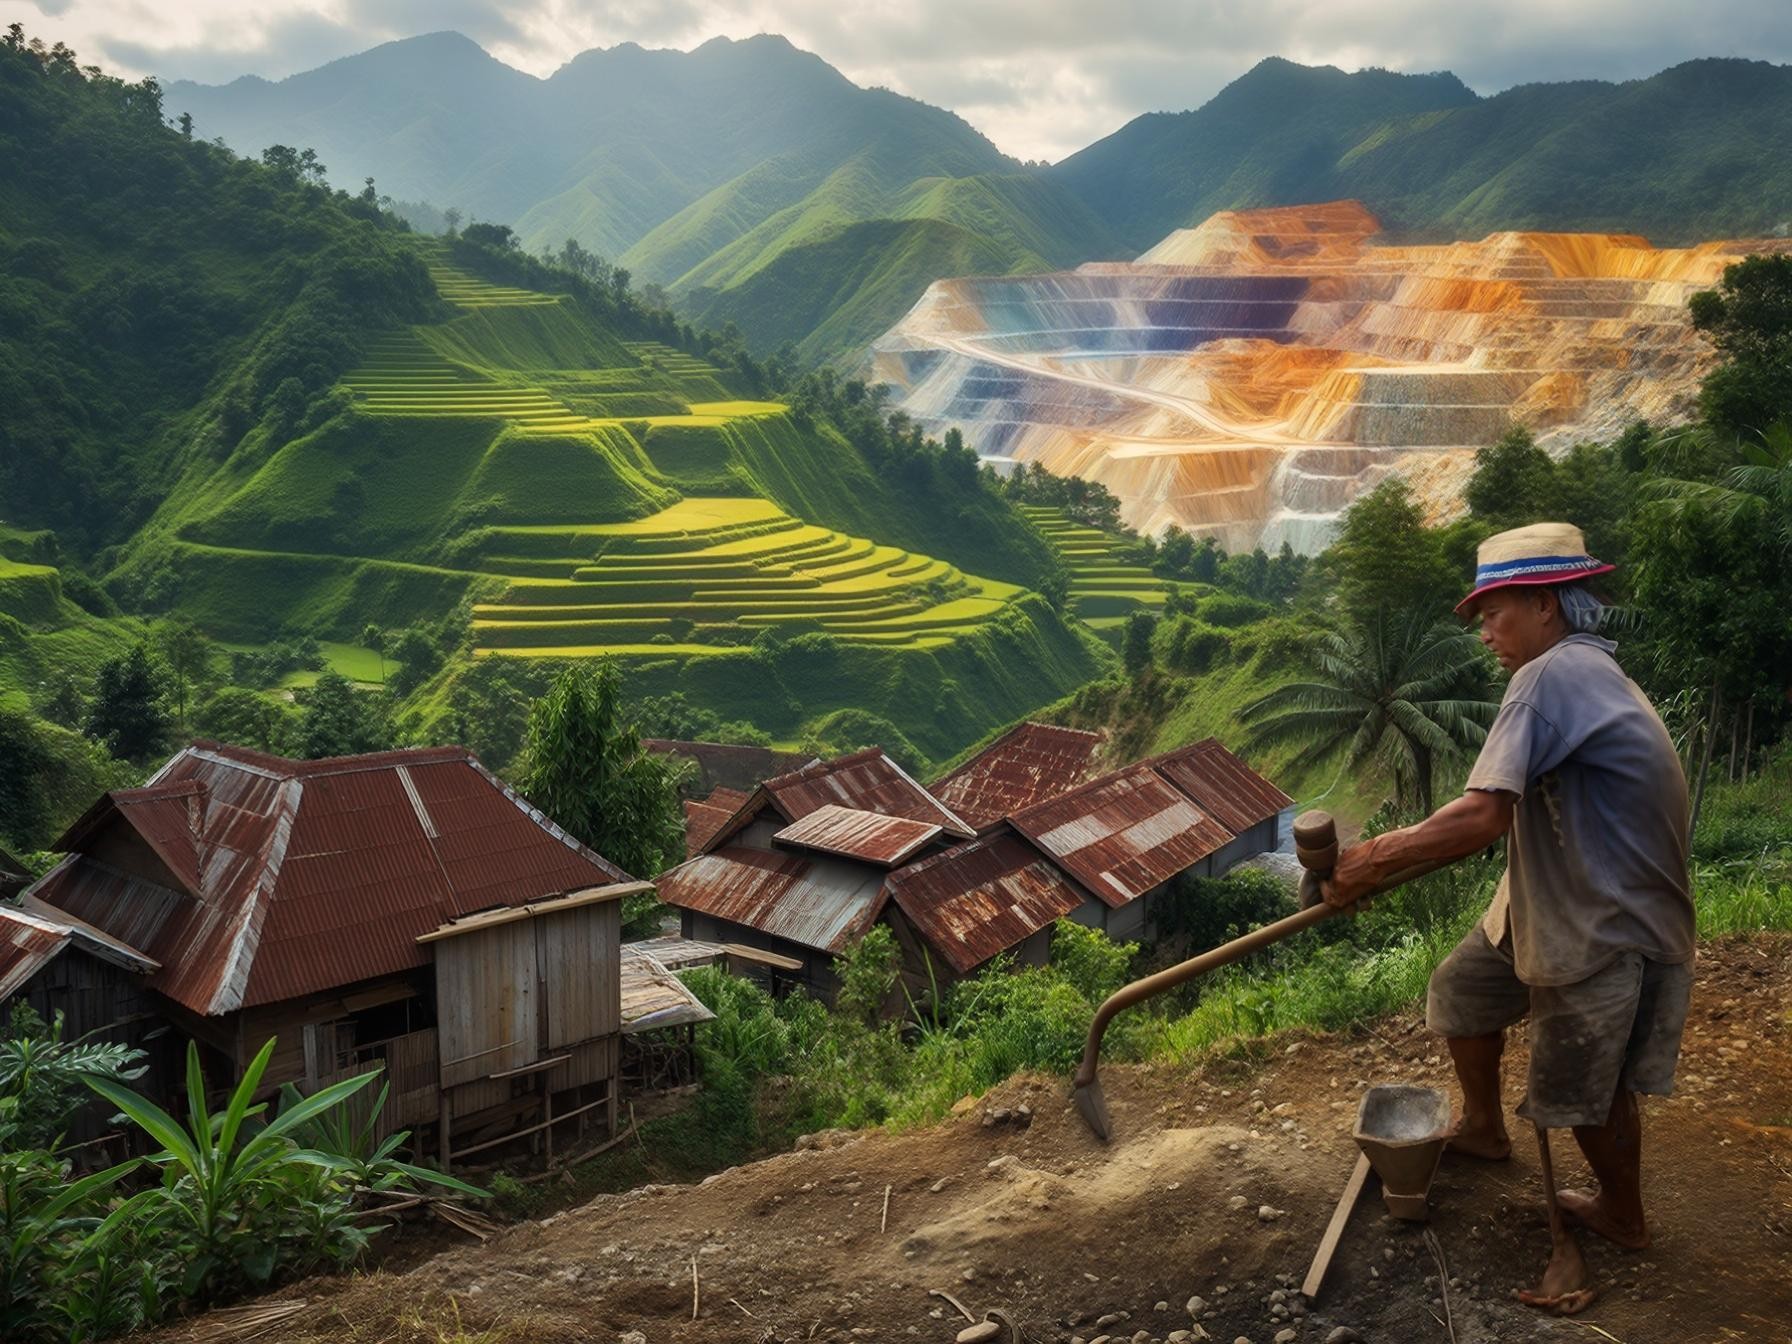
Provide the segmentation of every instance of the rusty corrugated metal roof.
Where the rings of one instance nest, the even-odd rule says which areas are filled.
[[[864,865],[736,846],[702,854],[662,874],[657,881],[660,899],[670,905],[695,911],[818,950],[836,953],[868,929],[881,909],[883,872]]]
[[[931,793],[982,832],[1016,812],[1074,788],[1090,779],[1102,738],[1099,733],[1025,721],[931,786]]]
[[[734,814],[736,807],[714,806],[701,802],[687,801],[683,803],[686,826],[686,852],[687,858],[701,852],[709,842],[728,822]]]
[[[949,834],[971,839],[975,831],[962,819],[936,799],[879,748],[870,748],[769,780],[762,785],[786,817],[795,822],[820,807],[831,804],[934,824]]]
[[[300,762],[203,742],[178,752],[146,788],[107,795],[63,838],[76,852],[32,890],[34,895],[147,952],[163,964],[150,985],[195,1012],[210,1015],[299,996],[422,965],[429,955],[414,939],[458,914],[533,901],[553,893],[627,880],[627,875],[566,835],[460,748],[418,749]],[[179,891],[109,867],[78,851],[116,819],[144,835],[178,880]],[[193,862],[178,867],[167,858],[179,839],[172,803],[179,799],[189,822]]]
[[[19,990],[48,963],[72,945],[106,961],[146,974],[156,969],[156,962],[131,948],[34,901],[32,907],[0,906],[0,1001]]]
[[[830,853],[891,868],[901,865],[943,833],[940,825],[829,804],[819,808],[774,834],[774,840],[784,845]]]
[[[1145,761],[1229,830],[1239,834],[1293,806],[1293,799],[1252,769],[1213,737]]]
[[[1147,764],[1141,763],[1107,775],[1014,815],[1010,823],[1110,907],[1123,906],[1217,850],[1233,838],[1232,833],[1202,811]]]
[[[819,808],[834,805],[937,825],[945,834],[964,839],[973,838],[976,830],[935,798],[881,750],[874,747],[824,762],[813,763],[799,770],[764,781],[735,810],[728,823],[710,837],[703,848],[712,850],[727,844],[737,832],[770,805],[790,824],[798,821]]]
[[[1051,861],[1013,833],[1003,830],[912,864],[890,875],[887,886],[890,897],[919,933],[960,975],[968,972],[1078,908],[1086,897]]]

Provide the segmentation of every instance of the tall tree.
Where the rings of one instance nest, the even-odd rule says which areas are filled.
[[[1760,433],[1792,412],[1792,255],[1752,256],[1726,267],[1717,290],[1699,292],[1688,305],[1694,326],[1710,338],[1725,361],[1707,377],[1701,391],[1701,404],[1707,421],[1714,427],[1736,433]]]
[[[1127,674],[1134,679],[1141,677],[1151,665],[1152,655],[1152,637],[1157,623],[1155,617],[1147,611],[1135,610],[1129,614],[1125,628],[1122,657]]]
[[[1406,482],[1395,476],[1354,502],[1344,516],[1337,540],[1326,556],[1336,573],[1340,604],[1355,625],[1366,628],[1391,613],[1419,613],[1433,620],[1446,614],[1461,590],[1463,576],[1446,556],[1441,533],[1425,527],[1426,517]]]
[[[1253,746],[1301,744],[1294,766],[1318,764],[1341,756],[1352,771],[1376,763],[1391,772],[1398,802],[1432,811],[1439,767],[1462,761],[1482,740],[1497,711],[1484,656],[1475,637],[1456,625],[1431,622],[1422,611],[1401,616],[1379,612],[1359,630],[1324,636],[1313,653],[1314,679],[1285,685],[1245,707],[1239,716],[1250,726]]]
[[[684,820],[678,785],[683,768],[673,760],[646,751],[633,724],[623,714],[620,673],[612,659],[569,663],[533,707],[519,761],[517,785],[527,798],[572,835],[627,872],[641,876],[654,876],[683,857]],[[624,912],[633,923],[642,916],[638,909]]]
[[[295,734],[298,755],[310,759],[359,754],[390,749],[394,744],[392,725],[385,714],[383,696],[356,691],[352,683],[336,671],[324,671],[309,692]]]
[[[165,673],[145,643],[139,642],[126,652],[103,663],[98,671],[93,695],[82,730],[117,758],[134,762],[146,761],[166,748],[172,724],[165,703]]]

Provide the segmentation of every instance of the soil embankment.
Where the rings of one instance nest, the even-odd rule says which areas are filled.
[[[304,1308],[275,1323],[264,1312],[246,1334],[261,1342],[381,1341],[386,1344],[613,1341],[637,1331],[651,1344],[676,1341],[951,1340],[966,1321],[930,1289],[947,1291],[975,1313],[1005,1308],[1035,1341],[1160,1340],[1197,1325],[1215,1341],[1269,1344],[1284,1330],[1321,1342],[1347,1326],[1372,1344],[1447,1340],[1437,1267],[1418,1227],[1386,1219],[1373,1192],[1358,1206],[1323,1293],[1304,1318],[1291,1287],[1299,1282],[1356,1155],[1347,1133],[1358,1097],[1371,1081],[1448,1082],[1448,1058],[1412,1012],[1350,1037],[1277,1041],[1256,1058],[1209,1062],[1200,1069],[1116,1068],[1105,1073],[1116,1141],[1105,1148],[1088,1136],[1058,1081],[1014,1080],[942,1125],[911,1133],[852,1136],[721,1173],[694,1187],[650,1187],[594,1202],[436,1257],[410,1271],[308,1282],[279,1294]],[[1646,1182],[1657,1233],[1653,1249],[1630,1254],[1582,1237],[1604,1294],[1587,1314],[1570,1323],[1540,1317],[1511,1302],[1511,1290],[1540,1273],[1548,1248],[1532,1144],[1505,1165],[1447,1159],[1434,1188],[1432,1226],[1449,1266],[1451,1315],[1460,1344],[1544,1340],[1792,1342],[1792,938],[1711,946],[1702,958],[1676,1098],[1646,1103]],[[1566,1183],[1585,1180],[1584,1166],[1559,1136],[1556,1165]],[[1508,1057],[1508,1096],[1515,1102],[1526,1050],[1516,1038]],[[170,1342],[217,1329],[224,1313],[164,1333]],[[699,1283],[699,1319],[693,1320],[692,1260]]]

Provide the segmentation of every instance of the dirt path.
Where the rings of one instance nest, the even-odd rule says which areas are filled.
[[[1264,1057],[1209,1063],[1198,1071],[1144,1067],[1107,1072],[1116,1142],[1105,1149],[1087,1135],[1058,1081],[1014,1080],[939,1127],[895,1136],[875,1132],[724,1172],[695,1187],[645,1187],[443,1254],[408,1272],[309,1282],[279,1294],[306,1307],[254,1340],[609,1344],[634,1331],[651,1344],[668,1341],[951,1340],[966,1321],[927,1290],[945,1289],[976,1314],[1003,1307],[1038,1341],[1163,1339],[1192,1325],[1185,1303],[1202,1296],[1197,1324],[1220,1344],[1268,1344],[1285,1328],[1316,1342],[1347,1325],[1372,1344],[1447,1340],[1434,1263],[1417,1228],[1387,1219],[1373,1193],[1359,1205],[1324,1291],[1304,1320],[1268,1300],[1300,1279],[1356,1155],[1346,1133],[1360,1091],[1371,1081],[1447,1082],[1447,1059],[1413,1012],[1354,1037],[1277,1042]],[[1605,1295],[1577,1322],[1549,1321],[1511,1303],[1510,1290],[1539,1274],[1548,1250],[1532,1149],[1501,1166],[1447,1160],[1433,1191],[1433,1229],[1448,1261],[1456,1338],[1460,1343],[1722,1341],[1792,1342],[1792,938],[1709,948],[1701,963],[1677,1098],[1646,1103],[1646,1181],[1658,1235],[1654,1249],[1635,1255],[1582,1239]],[[1558,1172],[1566,1182],[1585,1179],[1580,1157],[1558,1141]],[[1509,1053],[1508,1096],[1525,1058],[1521,1039]],[[700,1319],[692,1320],[692,1257],[700,1280]],[[879,1232],[888,1187],[888,1232]]]

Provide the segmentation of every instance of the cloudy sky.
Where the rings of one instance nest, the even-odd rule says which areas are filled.
[[[1785,0],[1222,0],[792,0],[255,0],[0,0],[0,24],[22,21],[30,34],[67,42],[83,58],[123,74],[222,82],[248,72],[275,79],[391,39],[449,28],[460,30],[518,69],[545,76],[581,50],[632,41],[648,46],[689,48],[710,37],[778,32],[829,61],[858,83],[888,87],[955,110],[1016,157],[1056,159],[1110,132],[1139,112],[1193,108],[1266,54],[1354,69],[1370,64],[1410,72],[1450,69],[1482,94],[1541,79],[1638,77],[1694,56],[1743,56],[1783,63],[1792,60],[1792,4]]]

